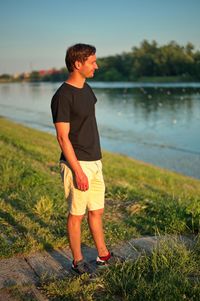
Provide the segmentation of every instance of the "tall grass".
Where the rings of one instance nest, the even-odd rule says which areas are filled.
[[[184,245],[171,238],[169,238],[162,241],[157,249],[153,251],[152,255],[148,256],[144,255],[140,257],[134,262],[127,262],[122,265],[112,266],[103,277],[105,287],[105,291],[109,292],[110,300],[115,300],[115,296],[120,298],[122,300],[153,300],[157,301],[164,300],[198,300],[200,293],[200,272],[198,266],[199,261],[195,252],[187,249]]]

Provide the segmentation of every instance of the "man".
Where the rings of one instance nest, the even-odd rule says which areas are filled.
[[[102,172],[101,153],[99,137],[95,115],[95,104],[97,100],[91,88],[86,82],[86,78],[92,78],[96,69],[98,69],[96,61],[96,51],[95,47],[85,44],[77,44],[68,48],[65,60],[69,73],[67,80],[63,83],[53,96],[51,105],[53,120],[56,129],[58,142],[62,151],[60,160],[61,174],[64,185],[65,195],[69,202],[69,213],[67,221],[67,225],[69,241],[73,257],[72,268],[78,275],[88,271],[88,266],[83,257],[81,250],[81,224],[87,208],[88,212],[88,222],[98,253],[96,263],[100,265],[105,265],[111,259],[112,255],[108,250],[105,244],[102,223],[102,217],[104,209],[104,197],[105,187]]]

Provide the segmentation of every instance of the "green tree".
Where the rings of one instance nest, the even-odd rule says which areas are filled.
[[[34,81],[32,82],[36,81],[39,81],[41,79],[40,75],[38,71],[32,71],[30,75],[30,81]]]

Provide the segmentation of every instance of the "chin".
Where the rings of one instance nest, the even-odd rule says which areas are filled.
[[[92,75],[88,75],[87,78],[93,78],[94,76],[94,74],[90,74]]]

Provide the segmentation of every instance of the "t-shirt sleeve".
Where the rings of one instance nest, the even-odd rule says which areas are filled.
[[[87,84],[91,93],[92,94],[96,104],[97,100],[97,99],[93,91],[89,85]]]
[[[54,123],[59,122],[70,122],[70,101],[66,96],[62,95],[54,95],[53,99],[52,97],[51,108],[53,120]]]

